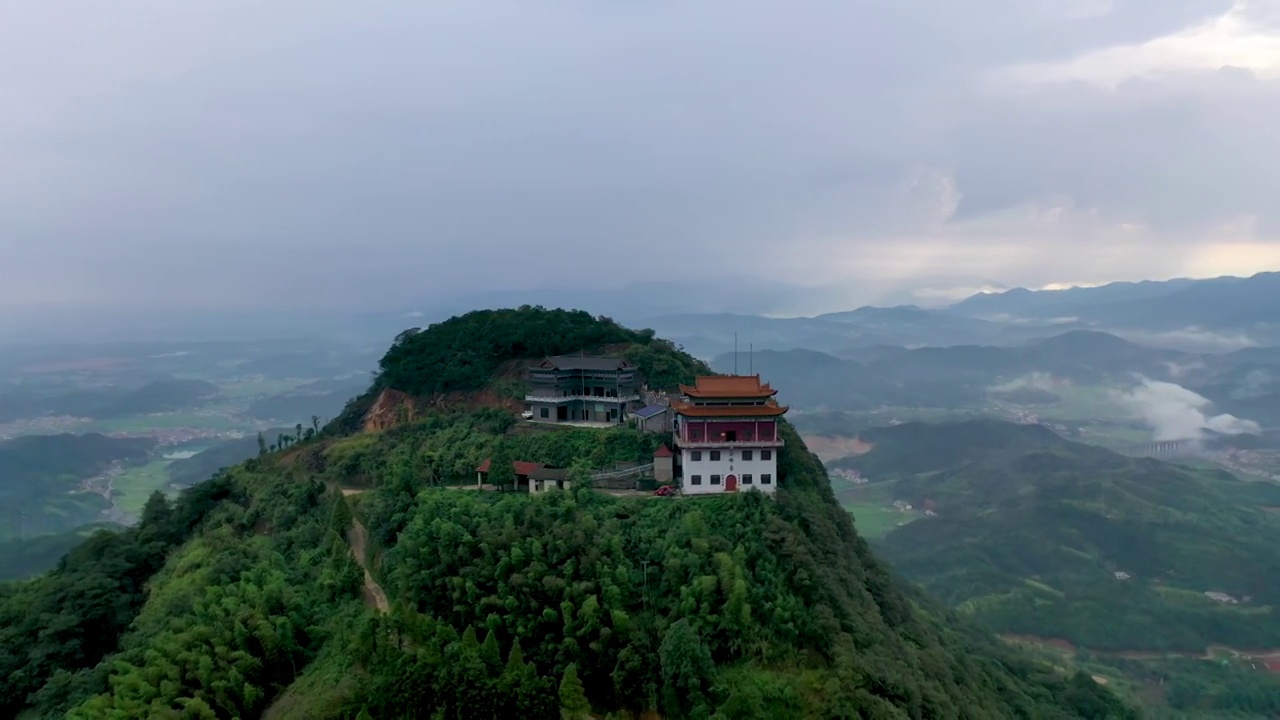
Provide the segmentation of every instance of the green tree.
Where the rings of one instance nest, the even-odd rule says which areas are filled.
[[[332,514],[330,520],[330,529],[340,537],[344,537],[349,528],[352,526],[353,516],[345,497],[339,496],[334,503]]]
[[[659,652],[663,685],[663,708],[668,716],[686,718],[703,718],[709,715],[709,701],[707,694],[713,681],[714,665],[710,651],[687,619],[681,619],[671,625],[665,634]]]
[[[559,697],[561,709],[561,716],[563,720],[585,720],[590,717],[590,705],[586,697],[583,685],[578,675],[576,664],[570,663],[565,670],[559,688]]]
[[[512,488],[517,479],[513,464],[513,459],[506,443],[500,439],[490,459],[488,478],[489,483],[500,489],[506,490]]]
[[[579,458],[570,465],[568,472],[568,476],[574,489],[590,487],[593,471],[590,462],[585,458]]]
[[[258,444],[259,456],[266,455],[268,451],[267,442],[262,431],[257,432],[257,440]]]

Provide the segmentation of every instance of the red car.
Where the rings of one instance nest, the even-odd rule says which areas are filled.
[[[671,496],[676,494],[676,488],[672,485],[664,485],[655,490],[654,494],[658,496]]]

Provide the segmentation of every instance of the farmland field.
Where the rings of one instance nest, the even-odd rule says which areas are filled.
[[[877,503],[847,503],[842,506],[852,513],[855,525],[859,533],[864,537],[870,539],[876,539],[881,537],[898,526],[918,519],[920,515],[913,512],[905,512]]]
[[[131,515],[139,515],[149,496],[156,490],[161,490],[169,494],[175,494],[165,488],[169,483],[167,468],[171,460],[158,459],[146,464],[130,468],[114,480],[113,489],[113,498],[118,509]]]

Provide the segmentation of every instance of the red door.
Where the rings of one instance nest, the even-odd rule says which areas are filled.
[[[738,488],[738,480],[735,474],[728,474],[725,479],[725,488],[726,492],[737,492]]]

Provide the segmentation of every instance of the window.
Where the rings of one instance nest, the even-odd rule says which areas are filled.
[[[772,450],[761,450],[760,459],[764,461],[768,461],[772,459]]]
[[[747,461],[751,461],[753,458],[753,450],[742,450],[742,460]]]
[[[702,460],[702,452],[697,450],[691,452],[691,462],[696,462]]]
[[[710,476],[710,485],[721,485],[721,475],[714,474]]]
[[[549,418],[549,408],[543,406],[540,410],[540,418]]]
[[[772,483],[772,474],[761,474],[761,485],[768,485]]]
[[[752,474],[742,474],[742,485],[749,485],[753,483],[753,478]]]
[[[690,475],[690,485],[702,485],[702,475]]]
[[[726,442],[737,442],[737,431],[731,430],[724,433]]]
[[[714,450],[710,452],[710,461],[718,461],[721,459],[721,455],[720,451]]]

